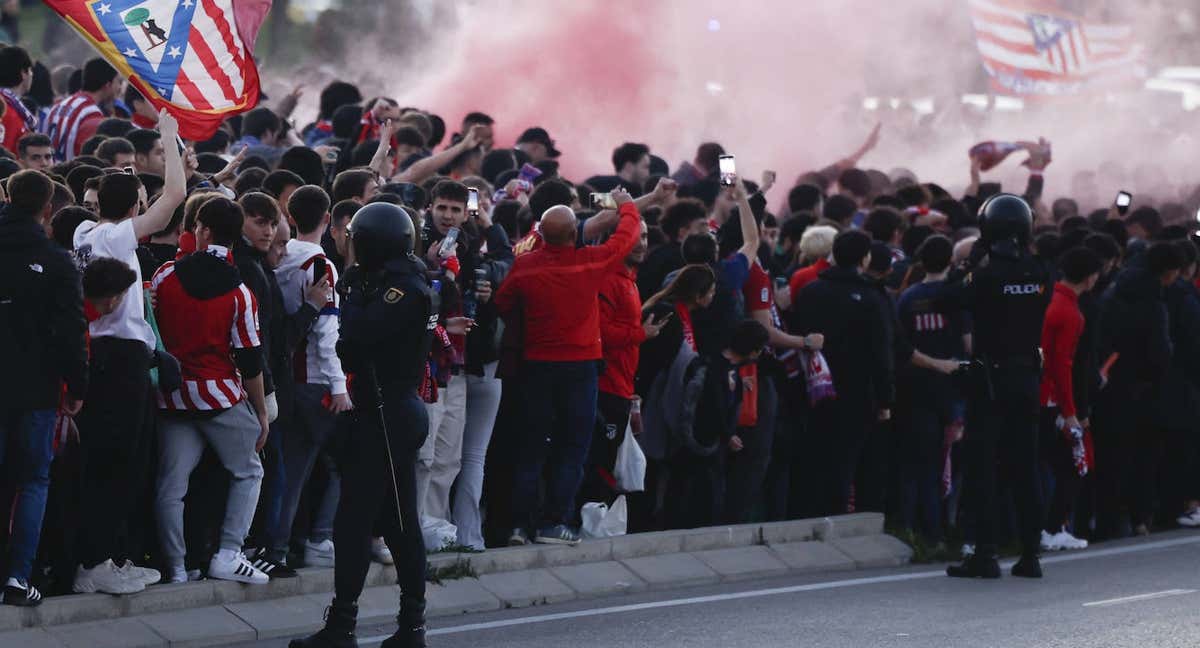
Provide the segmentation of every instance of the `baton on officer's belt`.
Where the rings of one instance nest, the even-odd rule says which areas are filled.
[[[398,487],[394,467],[393,455],[388,436],[386,420],[384,413],[384,401],[381,386],[378,380],[374,364],[370,368],[370,374],[376,393],[380,425],[387,456],[388,469],[393,487],[393,499],[396,507],[397,519],[402,533],[404,528],[402,511],[398,496]]]

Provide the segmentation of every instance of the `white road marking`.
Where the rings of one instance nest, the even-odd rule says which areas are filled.
[[[1198,590],[1188,589],[1173,589],[1157,592],[1130,596],[1084,603],[1082,607],[1098,607],[1116,605],[1127,603],[1143,601],[1195,593]]]
[[[945,577],[944,569],[931,571],[830,581],[791,586],[640,603],[466,624],[428,630],[428,636],[455,634],[531,624],[665,608],[842,588]],[[1200,543],[1200,536],[1158,541],[1105,549],[1090,549],[1074,553],[1046,557],[1040,562],[1047,564],[1083,560],[1150,551]],[[390,635],[358,638],[361,646],[371,645],[381,642]],[[1170,593],[1159,592],[1154,598],[1191,593],[1196,590],[1169,590]],[[1007,571],[1015,561],[1009,561],[1001,566]],[[1125,603],[1127,599],[1113,599]],[[1103,601],[1091,605],[1109,602]]]

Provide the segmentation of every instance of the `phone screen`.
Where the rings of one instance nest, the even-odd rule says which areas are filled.
[[[327,272],[326,261],[323,257],[316,257],[313,263],[314,283],[320,281],[322,277],[325,277]]]
[[[1118,193],[1115,203],[1117,207],[1127,207],[1131,206],[1132,196],[1130,193],[1122,191]]]
[[[473,214],[477,214],[479,210],[478,190],[474,188],[469,189],[467,204],[467,211]]]
[[[598,193],[591,193],[591,197],[593,205],[596,209],[616,209],[616,202],[611,193]]]
[[[457,227],[453,227],[448,230],[439,250],[439,256],[444,259],[448,258],[456,254],[456,246],[460,231]]]
[[[732,186],[735,181],[737,176],[736,171],[735,158],[731,155],[724,155],[719,157],[719,172],[722,186]]]

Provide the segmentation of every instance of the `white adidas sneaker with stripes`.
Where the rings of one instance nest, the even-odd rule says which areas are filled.
[[[227,560],[222,557],[222,552],[220,552],[211,559],[208,572],[209,578],[253,584],[266,584],[269,580],[268,575],[256,568],[249,562],[243,554],[239,552],[234,554],[231,560]]]

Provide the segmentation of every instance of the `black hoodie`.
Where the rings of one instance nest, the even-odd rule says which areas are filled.
[[[58,406],[62,382],[66,383],[71,396],[80,399],[86,396],[88,367],[86,331],[80,275],[69,254],[46,237],[43,227],[33,215],[20,213],[10,208],[0,218],[0,356],[6,361],[6,369],[0,373],[0,408],[24,410],[53,409]]]
[[[1143,396],[1161,384],[1166,377],[1173,351],[1164,288],[1157,277],[1136,260],[1119,274],[1103,296],[1101,308],[1102,341],[1100,358],[1106,358],[1112,352],[1120,355],[1110,373],[1110,392],[1122,394],[1124,398],[1134,399]]]
[[[283,370],[280,375],[291,376],[290,363],[295,348],[307,334],[319,312],[305,301],[295,313],[288,315],[283,304],[282,293],[274,273],[264,267],[265,255],[240,238],[234,248],[234,261],[241,275],[242,280],[254,295],[257,301],[260,326],[260,338],[264,361],[264,393],[269,394],[290,387],[291,379],[277,383],[273,376]]]

